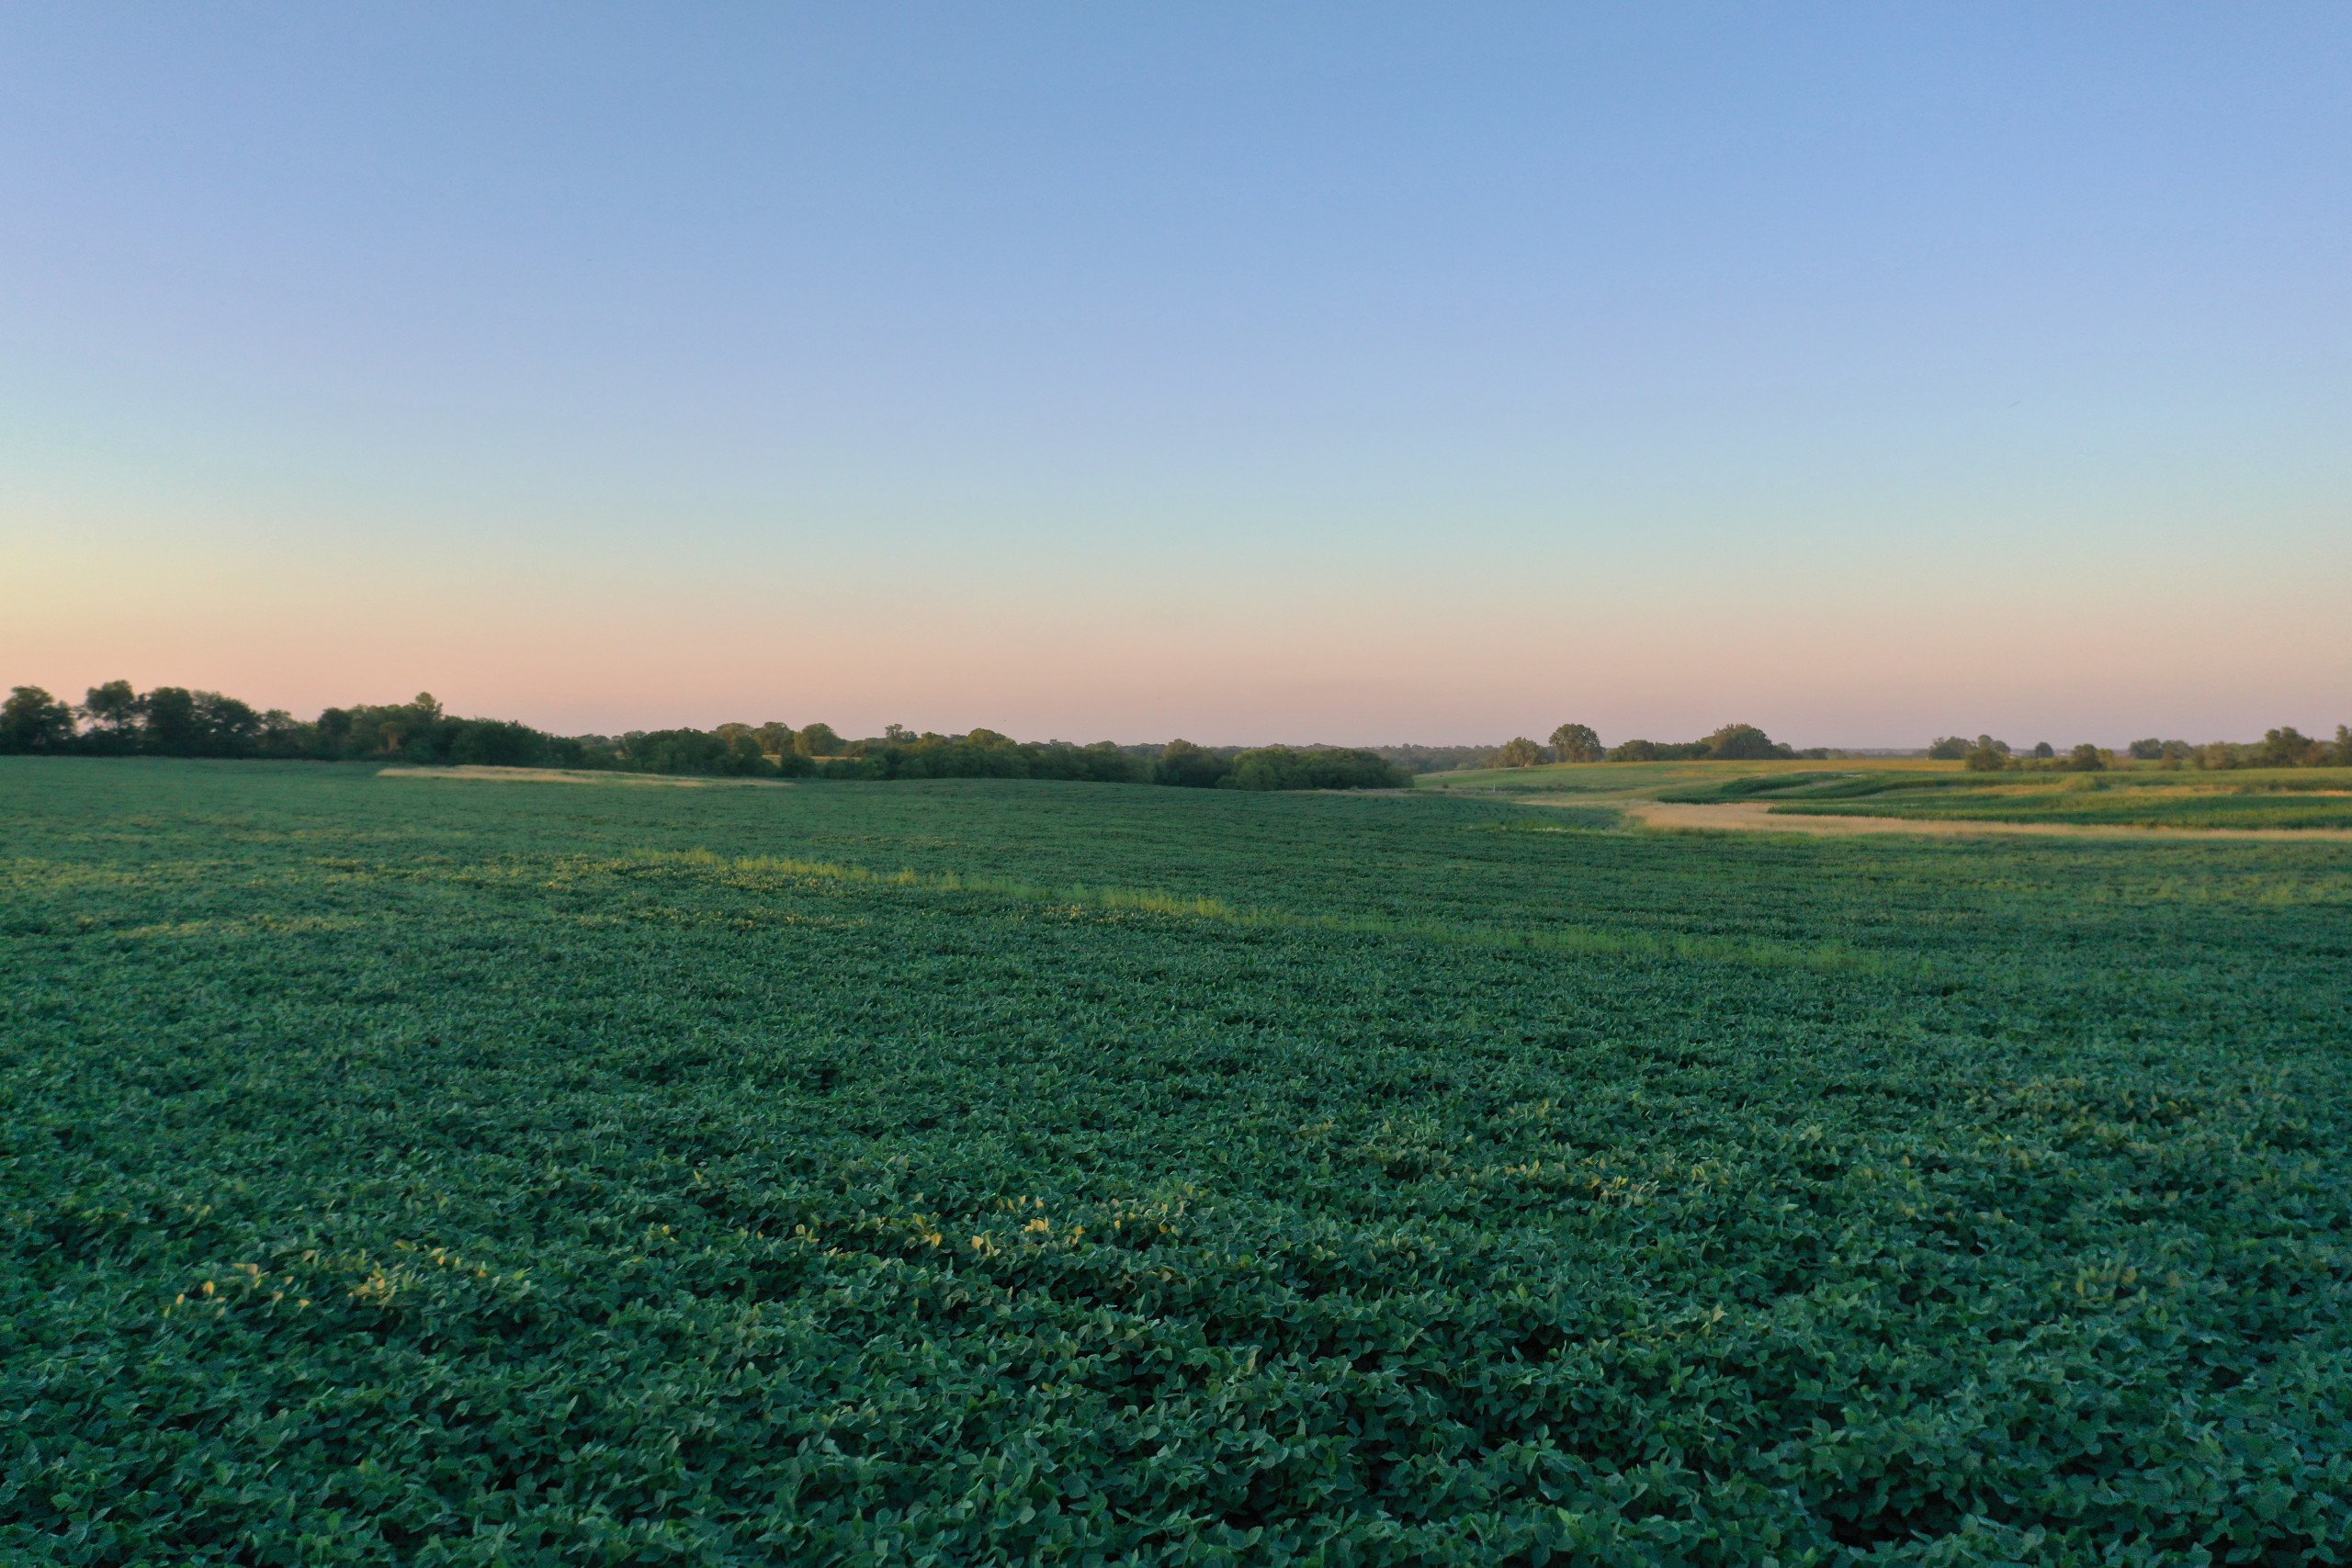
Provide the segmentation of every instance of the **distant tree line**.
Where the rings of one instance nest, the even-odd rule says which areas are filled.
[[[913,732],[894,724],[881,737],[846,741],[827,724],[722,724],[710,730],[684,728],[608,735],[558,736],[515,721],[453,716],[428,693],[403,704],[327,708],[312,720],[298,720],[283,710],[262,710],[222,694],[165,686],[141,693],[119,680],[89,690],[81,705],[70,705],[38,687],[16,686],[0,710],[0,753],[337,761],[582,769],[713,776],[865,780],[976,777],[1022,778],[1256,790],[1391,788],[1408,783],[1407,770],[1370,750],[1328,747],[1206,748],[1179,739],[1162,747],[1020,742],[985,728],[956,735]]]
[[[1368,749],[1412,775],[1487,766],[1498,750],[1492,744],[1453,746],[1407,745],[1380,746]]]
[[[1547,748],[1526,737],[1516,738],[1481,758],[1477,765],[1493,768],[1528,767],[1545,762],[1645,761],[1683,760],[1755,760],[1826,758],[1838,754],[1824,747],[1801,750],[1772,739],[1759,728],[1746,724],[1727,724],[1698,740],[1663,743],[1636,738],[1608,748],[1590,726],[1566,722],[1552,731]]]
[[[1416,773],[1451,768],[1521,768],[1550,762],[1641,761],[1696,760],[1749,761],[1838,758],[1856,754],[1827,748],[1794,749],[1750,724],[1726,724],[1701,739],[1668,743],[1636,738],[1606,747],[1591,726],[1568,722],[1552,730],[1547,746],[1522,735],[1498,748],[1381,748]],[[2290,726],[2270,729],[2259,742],[2193,744],[2177,739],[2148,739],[2132,741],[2120,757],[2158,762],[2164,766],[2213,769],[2352,766],[2352,727],[2338,726],[2333,742],[2304,736]],[[2093,772],[2116,764],[2120,754],[2087,742],[2062,752],[2046,740],[2022,751],[1990,735],[1955,736],[1938,737],[1926,750],[1930,758],[1964,761],[1971,771],[2038,770]]]
[[[2333,743],[2305,736],[2290,726],[2268,729],[2260,742],[2242,743],[2221,741],[2194,744],[2183,740],[2148,738],[2130,742],[2121,758],[2154,762],[2171,769],[2188,767],[2215,770],[2334,766],[2352,768],[2352,727],[2338,725]],[[2099,772],[2120,761],[2116,752],[2087,742],[2076,744],[2063,755],[2047,740],[2020,754],[2004,740],[1982,733],[1973,740],[1958,736],[1938,737],[1928,749],[1929,758],[1962,761],[1971,771],[2040,770]]]

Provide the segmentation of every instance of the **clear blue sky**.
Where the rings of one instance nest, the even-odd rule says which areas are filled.
[[[1744,719],[1804,743],[1914,744],[1950,728],[2069,742],[2352,718],[2352,5],[2279,6],[519,7],[16,6],[0,13],[0,681],[194,682],[300,709],[432,688],[452,706],[580,728],[772,717],[1127,739],[1491,739],[1574,718],[1668,739]]]

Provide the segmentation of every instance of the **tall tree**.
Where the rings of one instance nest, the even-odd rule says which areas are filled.
[[[2317,743],[2301,734],[2299,730],[2291,726],[2269,729],[2254,751],[2254,765],[2264,767],[2293,767],[2312,761]]]
[[[1169,741],[1151,772],[1154,782],[1183,787],[1213,787],[1234,772],[1234,763],[1230,758],[1222,757],[1182,738]]]
[[[199,733],[195,694],[185,688],[164,686],[152,689],[139,698],[138,705],[141,727],[141,749],[154,754],[171,756],[196,755]]]
[[[262,728],[262,715],[241,700],[209,691],[194,693],[194,716],[198,754],[216,757],[248,757],[256,750]]]
[[[1595,729],[1586,725],[1564,722],[1548,737],[1557,760],[1563,762],[1592,762],[1601,761],[1606,753]]]
[[[118,754],[136,750],[139,738],[140,713],[137,694],[130,681],[118,680],[87,689],[81,713],[90,727],[83,738],[85,749]]]
[[[1728,760],[1763,760],[1782,754],[1765,732],[1758,727],[1737,723],[1722,726],[1707,739],[1708,756]]]
[[[17,685],[0,707],[0,752],[59,752],[71,749],[74,738],[74,716],[70,707],[40,687]]]

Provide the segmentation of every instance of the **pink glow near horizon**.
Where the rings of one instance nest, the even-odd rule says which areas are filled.
[[[778,718],[876,734],[887,722],[956,732],[982,724],[1029,739],[1482,743],[1578,719],[1611,738],[1679,739],[1739,719],[1802,745],[1912,746],[1948,729],[1988,729],[2016,740],[2119,740],[2144,733],[2242,739],[2278,722],[2324,729],[2352,716],[2346,654],[2319,604],[2272,603],[2268,617],[2207,611],[2191,626],[2126,604],[1807,607],[1635,604],[1551,616],[1540,602],[1503,600],[1483,619],[1439,604],[1424,628],[1387,595],[1364,592],[1290,605],[1279,615],[1208,605],[1183,615],[1140,598],[1015,605],[932,592],[763,611],[773,592],[759,581],[693,591],[620,586],[535,598],[523,584],[286,583],[276,594],[246,585],[224,603],[217,583],[146,581],[119,566],[10,617],[0,632],[0,681],[41,684],[70,697],[106,678],[217,689],[306,716],[329,704],[400,700],[429,689],[454,711],[516,718],[569,733]]]

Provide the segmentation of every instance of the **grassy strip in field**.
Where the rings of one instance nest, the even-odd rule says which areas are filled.
[[[1877,815],[1783,810],[1760,801],[1702,805],[1654,801],[1634,803],[1627,814],[1644,828],[1666,832],[1757,833],[1809,838],[1883,838],[1890,835],[1933,839],[2070,839],[2080,840],[2208,843],[2257,840],[2311,846],[2352,840],[2352,828],[2314,827],[2300,828],[2183,827],[2122,822],[2090,822],[1888,814]]]
[[[1497,928],[1363,913],[1319,913],[1238,905],[1216,897],[1189,897],[1149,888],[1092,885],[1048,885],[967,872],[880,871],[852,863],[779,857],[722,857],[705,849],[613,862],[616,870],[632,864],[672,863],[718,868],[736,874],[773,874],[784,877],[986,895],[1048,905],[1149,913],[1238,927],[1310,931],[1338,935],[1406,939],[1487,949],[1522,949],[1558,953],[1741,964],[1768,969],[1788,968],[1931,979],[1931,965],[1905,955],[1864,951],[1838,942],[1795,943],[1762,939],[1605,930],[1575,926]]]
[[[1774,806],[1774,812],[1789,815],[1851,814],[1919,819],[2141,828],[2156,829],[2352,830],[2352,799],[2305,794],[2222,793],[2182,790],[2120,790],[2095,795],[2056,794],[1973,798],[1962,795],[1838,803],[1804,801]]]
[[[695,787],[790,787],[790,782],[782,780],[643,773],[616,770],[472,765],[426,766],[393,765],[377,771],[377,779],[514,783],[547,783]]]
[[[2094,773],[1899,773],[1847,772],[1815,776],[1747,772],[1662,790],[1657,798],[1677,805],[1766,803],[1775,814],[2190,829],[2352,829],[2352,769],[2246,770],[2220,773],[2148,768]]]

